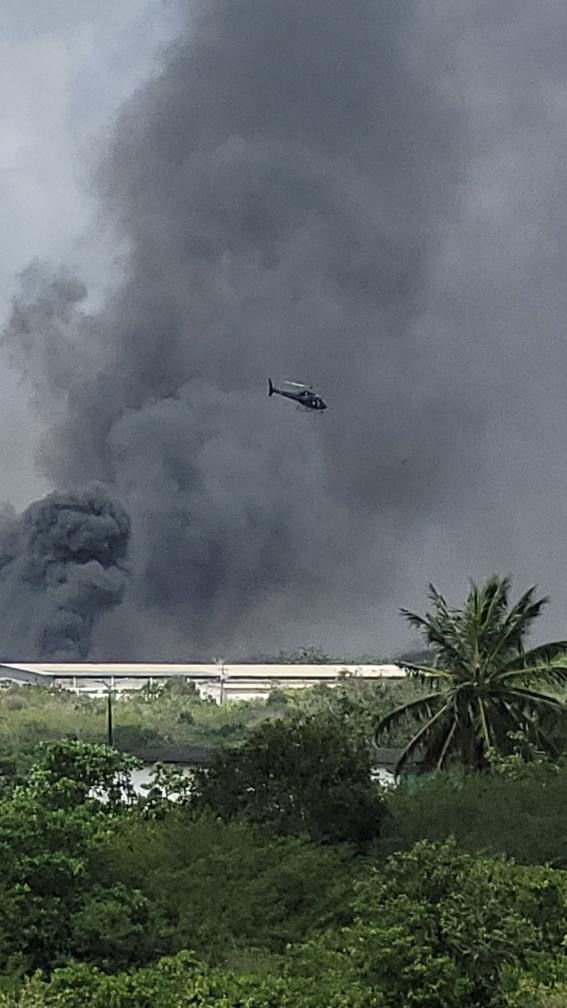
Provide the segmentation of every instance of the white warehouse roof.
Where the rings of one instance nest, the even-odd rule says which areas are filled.
[[[289,681],[295,679],[306,681],[332,681],[346,675],[368,679],[403,678],[406,671],[395,665],[297,664],[289,664],[173,663],[108,663],[70,662],[58,663],[45,662],[21,663],[3,663],[0,667],[0,677],[9,677],[9,671],[20,672],[48,679],[87,678],[91,679],[102,678],[157,678],[184,677],[195,679],[228,679]]]

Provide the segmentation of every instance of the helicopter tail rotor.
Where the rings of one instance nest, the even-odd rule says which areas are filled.
[[[274,392],[274,387],[272,382],[270,378],[268,380],[268,396],[272,396]]]

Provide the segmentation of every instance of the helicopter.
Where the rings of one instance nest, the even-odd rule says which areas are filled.
[[[276,388],[273,384],[271,379],[268,379],[268,394],[270,397],[274,394],[296,401],[298,409],[309,412],[321,412],[327,409],[327,405],[321,397],[313,391],[313,387],[298,382],[286,381],[283,384],[295,388],[301,391],[290,391]]]

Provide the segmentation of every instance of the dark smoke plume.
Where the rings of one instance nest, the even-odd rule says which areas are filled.
[[[196,0],[162,70],[123,110],[98,178],[103,206],[130,250],[123,280],[100,312],[88,314],[83,286],[67,274],[37,263],[26,272],[4,340],[11,359],[27,376],[46,431],[38,461],[54,486],[76,486],[95,478],[114,488],[133,519],[133,585],[118,613],[101,621],[93,653],[123,658],[243,654],[313,642],[344,654],[403,642],[397,606],[417,604],[430,577],[449,593],[495,568],[562,590],[564,563],[553,569],[549,545],[563,535],[559,508],[566,469],[554,452],[566,432],[564,396],[548,397],[565,371],[565,353],[555,334],[565,306],[562,234],[564,154],[567,14],[561,4],[434,2],[423,7],[407,0]],[[307,417],[265,394],[267,376],[312,381],[331,405],[325,417]],[[534,508],[546,507],[545,533],[533,535]]]
[[[0,623],[2,627],[2,660],[28,660],[39,657],[66,658],[85,657],[89,652],[93,629],[97,620],[121,601],[128,581],[126,560],[130,531],[129,518],[101,487],[93,486],[81,492],[53,493],[30,505],[20,517],[6,511],[0,520]]]

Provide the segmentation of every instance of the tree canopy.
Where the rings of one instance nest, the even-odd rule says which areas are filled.
[[[364,736],[348,726],[339,715],[329,711],[320,716],[304,716],[285,721],[264,722],[239,749],[215,753],[210,766],[195,771],[194,806],[212,811],[227,821],[238,818],[269,827],[278,834],[305,835],[317,843],[349,842],[363,846],[379,834],[383,810],[382,792],[372,779],[370,751]]]
[[[519,732],[533,745],[546,752],[554,751],[553,734],[565,716],[565,705],[556,690],[567,686],[567,641],[562,640],[526,649],[526,639],[548,599],[535,597],[535,587],[529,588],[513,606],[509,604],[510,578],[493,576],[480,586],[473,583],[464,607],[454,609],[432,585],[429,594],[433,609],[423,616],[402,609],[409,623],[420,631],[435,657],[433,666],[407,663],[407,671],[425,688],[422,696],[393,710],[380,719],[375,733],[378,741],[407,719],[417,725],[399,760],[398,769],[420,756],[422,770],[441,769],[456,763],[474,770],[487,768],[491,751],[504,755],[511,747],[510,736]]]

